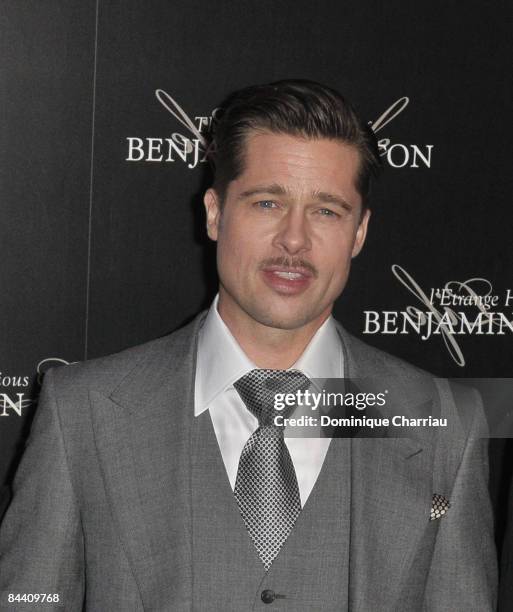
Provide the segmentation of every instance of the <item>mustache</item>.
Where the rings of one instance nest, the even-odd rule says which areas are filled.
[[[274,266],[292,269],[295,268],[302,268],[310,271],[313,276],[316,277],[318,276],[318,272],[314,265],[306,260],[299,258],[286,258],[288,257],[279,257],[269,258],[262,261],[260,265],[260,269],[264,269],[271,266]]]

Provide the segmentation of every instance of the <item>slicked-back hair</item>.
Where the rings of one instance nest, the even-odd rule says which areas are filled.
[[[377,175],[381,167],[377,141],[372,129],[360,119],[348,101],[335,90],[313,81],[290,79],[272,83],[247,87],[231,94],[222,106],[221,117],[214,123],[211,157],[214,173],[214,188],[223,203],[229,182],[237,178],[244,171],[246,141],[253,133],[265,133],[282,134],[310,139],[325,139],[336,140],[356,148],[360,156],[360,164],[355,186],[362,198],[362,209],[368,207],[368,199],[372,177]]]

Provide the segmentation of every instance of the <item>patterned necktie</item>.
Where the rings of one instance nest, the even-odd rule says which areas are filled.
[[[259,427],[250,437],[243,448],[239,462],[234,493],[249,534],[267,571],[287,538],[301,510],[299,491],[295,470],[287,447],[284,440],[284,429],[274,424],[274,417],[279,414],[286,418],[293,410],[295,406],[287,406],[279,411],[274,408],[275,393],[294,393],[309,388],[310,380],[300,372],[264,369],[254,369],[234,383],[235,388],[250,412],[258,419]]]

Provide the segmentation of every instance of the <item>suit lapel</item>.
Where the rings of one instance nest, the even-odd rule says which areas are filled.
[[[351,442],[352,453],[351,470],[351,531],[349,608],[355,612],[373,609],[387,610],[393,608],[421,537],[429,525],[429,514],[432,494],[433,434],[423,429],[415,431],[408,430],[408,437],[394,438],[354,438]],[[345,377],[352,379],[371,379],[396,388],[395,396],[387,405],[384,416],[403,414],[413,416],[421,405],[422,409],[431,408],[433,396],[429,378],[419,376],[417,381],[401,379],[401,368],[387,369],[387,359],[376,359],[376,353],[349,335],[340,326],[339,331],[343,341],[345,362]]]
[[[111,511],[146,609],[163,609],[172,601],[179,601],[186,607],[192,596],[191,540],[190,435],[193,416],[193,395],[197,336],[203,317],[200,316],[192,323],[175,334],[155,341],[146,352],[141,351],[141,358],[119,386],[107,397],[98,393],[91,393],[91,404],[97,448]]]

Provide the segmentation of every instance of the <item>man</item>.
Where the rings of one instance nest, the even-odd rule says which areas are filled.
[[[443,383],[412,392],[419,375],[412,367],[351,337],[330,315],[346,283],[351,261],[364,245],[370,214],[367,202],[370,177],[380,164],[375,139],[338,92],[309,81],[285,81],[242,90],[231,97],[216,128],[215,181],[204,197],[208,236],[216,241],[220,291],[210,310],[176,333],[118,354],[49,372],[1,535],[1,604],[13,610],[34,609],[34,604],[7,603],[14,593],[52,593],[66,610],[230,610],[277,609],[295,611],[486,611],[494,608],[496,578],[485,442],[479,438],[482,420],[474,395]],[[459,424],[459,435],[449,440],[433,429],[417,429],[407,438],[375,439],[290,436],[270,420],[269,398],[273,392],[306,390],[311,380],[386,376],[405,405],[414,400]]]

